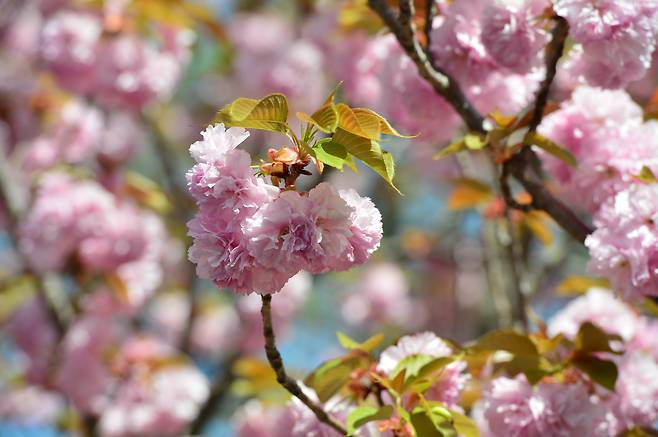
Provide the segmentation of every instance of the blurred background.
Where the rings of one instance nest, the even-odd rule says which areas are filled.
[[[562,281],[565,276],[583,274],[588,254],[541,213],[523,216],[505,213],[501,197],[489,187],[497,178],[493,164],[483,155],[431,160],[437,151],[465,132],[452,112],[435,100],[363,1],[157,0],[0,0],[0,328],[0,436],[50,436],[75,434],[104,435],[177,435],[189,431],[216,436],[234,436],[232,419],[237,409],[253,396],[275,403],[284,397],[263,362],[259,298],[239,296],[198,279],[187,257],[186,221],[194,214],[194,203],[186,192],[185,171],[193,165],[187,150],[221,107],[238,97],[260,98],[277,91],[289,97],[291,113],[314,111],[340,82],[339,97],[353,105],[369,107],[386,115],[401,132],[418,137],[384,143],[396,158],[398,194],[367,167],[341,172],[331,167],[301,181],[307,189],[323,179],[371,198],[383,214],[384,236],[381,247],[361,269],[315,276],[299,273],[274,300],[274,317],[281,350],[290,373],[300,377],[340,351],[336,330],[360,340],[382,331],[388,344],[403,334],[428,330],[455,341],[470,340],[493,328],[521,323],[520,308],[528,302],[533,324],[552,315],[574,293],[593,284]],[[510,113],[522,108],[538,79],[524,76],[494,85],[503,102],[519,101]],[[266,149],[288,145],[285,136],[254,131],[244,145],[254,157],[266,158]],[[655,71],[631,90],[646,102],[657,81]]]

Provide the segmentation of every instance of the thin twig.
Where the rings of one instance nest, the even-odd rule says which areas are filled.
[[[322,407],[311,400],[302,390],[295,380],[289,377],[286,372],[281,355],[276,346],[275,336],[272,324],[271,307],[271,295],[263,295],[261,312],[263,324],[263,332],[265,340],[265,349],[266,355],[271,367],[275,371],[278,383],[310,409],[314,413],[318,420],[329,426],[342,435],[347,435],[346,430],[327,414]]]

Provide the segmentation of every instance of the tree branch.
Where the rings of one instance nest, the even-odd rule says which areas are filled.
[[[347,431],[325,412],[321,406],[313,402],[301,389],[297,382],[288,376],[285,370],[282,358],[276,346],[275,335],[273,330],[271,312],[272,295],[262,295],[262,307],[261,312],[263,324],[263,332],[265,340],[265,347],[266,355],[271,367],[275,371],[278,383],[310,409],[314,413],[318,420],[329,426],[342,435],[346,435]]]
[[[501,188],[505,199],[509,207],[522,210],[527,212],[531,208],[544,210],[566,231],[576,240],[583,243],[592,230],[577,217],[569,208],[547,191],[543,183],[530,179],[527,174],[527,170],[534,167],[535,173],[539,173],[541,169],[537,155],[527,143],[524,148],[503,164],[500,178]],[[556,75],[558,62],[562,55],[566,38],[568,33],[568,24],[562,17],[555,17],[555,25],[552,32],[552,39],[545,51],[545,61],[546,75],[537,94],[531,120],[529,124],[529,133],[535,132],[542,120],[552,84]],[[508,183],[508,175],[513,175],[532,197],[532,205],[521,205],[513,200]]]
[[[233,370],[234,365],[241,355],[237,352],[234,352],[228,357],[220,368],[211,388],[210,395],[200,410],[197,416],[189,427],[189,434],[194,435],[201,435],[204,427],[214,415],[217,410],[222,403],[228,393],[229,389],[235,378],[235,374]]]
[[[467,98],[455,80],[436,65],[426,54],[416,37],[415,26],[413,22],[414,8],[411,0],[401,0],[399,22],[385,0],[368,0],[369,7],[376,12],[395,36],[401,46],[416,65],[419,73],[433,88],[436,92],[449,102],[460,115],[470,130],[481,133],[485,133],[483,118],[473,106]]]

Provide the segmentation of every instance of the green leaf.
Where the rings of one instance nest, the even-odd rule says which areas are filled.
[[[638,175],[634,175],[635,178],[643,182],[651,184],[658,182],[658,180],[650,168],[644,165],[641,169],[640,173]]]
[[[453,437],[457,437],[457,431],[454,426],[454,420],[449,410],[439,403],[435,402],[423,402],[423,405],[415,408],[411,415],[411,422],[415,429],[417,436],[422,437],[428,436]]]
[[[429,355],[419,354],[414,354],[406,357],[399,362],[393,370],[391,374],[393,377],[397,376],[403,369],[405,372],[405,377],[407,378],[416,376],[423,367],[431,362],[435,360],[435,358]]]
[[[349,156],[349,155],[345,147],[339,144],[330,142],[330,138],[326,141],[318,142],[312,149],[316,158],[317,159],[325,164],[336,168],[342,170]]]
[[[342,146],[352,155],[363,162],[377,173],[389,183],[395,190],[399,192],[393,183],[395,172],[393,158],[389,153],[382,150],[380,145],[376,141],[352,133],[339,126],[334,134],[330,143],[334,143]]]
[[[389,419],[392,414],[394,409],[392,405],[386,405],[380,408],[365,406],[356,408],[350,412],[347,418],[347,429],[349,437],[354,434],[358,428],[370,422]]]
[[[302,112],[297,112],[297,116],[300,120],[316,126],[322,131],[326,133],[333,133],[338,126],[339,118],[334,102],[335,93],[337,92],[338,86],[334,90],[328,97],[322,107],[321,107],[310,116]]]
[[[572,359],[571,363],[587,374],[593,381],[610,390],[614,390],[618,372],[616,365],[612,361],[605,360],[589,355],[578,354]]]
[[[622,341],[619,336],[609,334],[590,322],[586,322],[581,325],[575,341],[577,350],[584,353],[603,352],[616,353],[610,346],[610,341]]]
[[[577,160],[571,152],[555,143],[549,139],[535,132],[531,132],[526,135],[524,142],[527,144],[531,144],[539,147],[572,167],[577,167]]]
[[[658,437],[658,430],[647,428],[634,427],[634,428],[629,429],[618,434],[617,437]]]
[[[469,417],[459,412],[450,409],[450,412],[454,421],[454,427],[458,433],[460,437],[481,437],[477,426],[473,420]]]
[[[367,108],[352,108],[352,110],[355,115],[357,120],[364,131],[368,132],[372,135],[371,139],[380,140],[381,134],[385,134],[402,138],[413,138],[416,136],[410,136],[401,134],[391,126],[389,122],[381,115]]]
[[[341,332],[337,332],[336,335],[338,339],[340,344],[345,348],[351,350],[359,350],[367,352],[370,352],[378,346],[384,338],[384,335],[380,333],[376,334],[369,338],[364,342],[360,343],[350,338],[345,334]]]
[[[519,373],[524,373],[530,382],[534,384],[546,374],[540,367],[540,356],[536,345],[529,337],[522,335],[510,330],[498,330],[486,334],[482,337],[473,345],[468,350],[472,352],[493,351],[506,351],[513,355],[510,360],[500,364],[509,374],[513,376]]]
[[[442,149],[432,157],[434,160],[438,160],[465,150],[467,148],[463,138],[447,146]]]
[[[324,363],[304,380],[304,384],[314,389],[316,392],[320,401],[325,402],[335,394],[349,382],[351,373],[356,369],[367,364],[366,358],[360,354],[353,352],[342,357],[335,358]]]
[[[260,100],[245,98],[239,98],[220,109],[213,122],[221,122],[228,126],[234,126],[286,133],[288,129],[287,121],[288,115],[288,105],[286,97],[282,94],[275,93],[267,96]]]
[[[467,134],[464,138],[464,144],[468,149],[473,150],[480,150],[484,148],[487,144],[486,142],[480,135],[471,133],[472,134]]]

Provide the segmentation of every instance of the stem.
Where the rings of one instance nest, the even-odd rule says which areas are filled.
[[[346,435],[347,431],[325,412],[321,406],[313,402],[302,390],[295,380],[289,377],[286,372],[281,355],[276,346],[275,336],[272,324],[271,309],[272,295],[262,295],[262,307],[261,312],[263,324],[263,332],[265,340],[265,352],[270,365],[275,372],[278,383],[282,386],[291,394],[298,399],[312,411],[320,422],[324,423],[329,426],[342,435]]]

